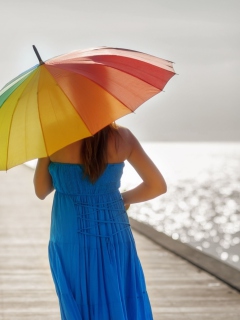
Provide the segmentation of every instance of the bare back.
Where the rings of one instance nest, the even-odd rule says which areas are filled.
[[[129,130],[123,127],[119,127],[117,130],[112,132],[109,136],[108,140],[107,153],[107,157],[108,163],[119,163],[124,161],[128,158],[131,153],[132,149],[132,143],[131,134]],[[72,163],[78,164],[83,163],[81,155],[82,140],[73,143],[63,148],[50,156],[50,160],[53,162]]]

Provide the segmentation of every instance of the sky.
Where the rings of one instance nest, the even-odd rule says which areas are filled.
[[[138,108],[136,112],[121,119],[118,123],[127,127],[142,141],[240,141],[240,0],[234,0],[122,0],[67,0],[20,0],[1,1],[0,8],[1,12],[0,27],[1,48],[0,53],[0,87],[17,75],[38,62],[32,48],[33,43],[37,46],[43,60],[74,50],[102,46],[126,48],[148,53],[174,62],[174,68],[177,74],[167,84],[163,93],[157,95]]]

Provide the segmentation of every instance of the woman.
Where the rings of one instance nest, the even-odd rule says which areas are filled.
[[[61,318],[69,320],[153,320],[142,268],[136,250],[126,211],[130,204],[145,201],[153,198],[166,192],[166,184],[160,172],[143,150],[140,144],[134,136],[128,129],[111,124],[100,131],[92,137],[78,141],[58,151],[48,158],[39,159],[35,172],[34,181],[36,195],[42,200],[55,189],[52,211],[51,226],[49,246],[49,258],[52,274],[60,304]],[[143,182],[133,189],[120,194],[119,189],[125,159],[131,164],[142,178]]]

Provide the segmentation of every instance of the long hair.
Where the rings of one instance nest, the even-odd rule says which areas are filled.
[[[82,160],[84,167],[84,173],[90,180],[93,184],[105,170],[107,163],[107,153],[108,139],[110,134],[117,132],[117,127],[115,123],[112,123],[101,130],[94,135],[94,136],[83,139],[82,147],[81,150]]]

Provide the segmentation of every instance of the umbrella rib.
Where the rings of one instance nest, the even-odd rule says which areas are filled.
[[[57,86],[68,100],[73,107],[73,108],[76,112],[78,115],[79,117],[80,115],[74,107],[73,104],[69,98],[58,83],[57,84],[57,80],[56,82]],[[81,119],[88,130],[91,134],[92,134],[92,133],[89,128],[85,121],[82,117],[81,115]]]
[[[26,130],[26,124],[27,114],[27,110],[25,113],[25,137],[27,137]],[[27,154],[28,152],[27,151],[26,142],[25,144],[25,152],[26,158],[28,161],[27,157],[28,159]],[[29,85],[31,85],[32,88],[34,84],[33,83],[32,84],[30,80]],[[27,100],[29,101],[29,95]],[[26,138],[25,141],[27,140]],[[28,107],[28,104],[27,105]]]
[[[143,82],[157,89],[161,92],[164,92],[164,90],[159,88],[156,86],[150,83],[150,82],[135,76],[129,72],[128,71],[124,71],[117,67],[118,66],[114,66],[99,64],[100,65],[107,68],[116,70],[124,74],[128,74],[128,75],[138,79]],[[100,86],[100,87],[104,89],[104,88],[95,81],[91,79],[87,76],[80,72],[77,72],[73,70],[69,70],[69,69],[59,64],[60,65],[56,65],[56,69],[57,68],[65,70],[73,72],[71,73],[79,74]],[[164,70],[169,73],[173,76],[176,74],[173,68],[173,71],[168,70]],[[164,87],[165,87],[167,83],[171,78],[165,83]],[[51,67],[55,67],[55,65],[50,65]],[[148,75],[151,75],[151,73],[148,73]],[[153,77],[156,78],[157,80],[157,77]]]
[[[111,93],[107,90],[101,85],[92,79],[91,79],[87,76],[81,73],[73,71],[70,72],[77,74],[78,74],[86,78],[93,83],[101,88],[105,91],[112,95],[112,96],[129,110],[130,110],[133,114],[135,110],[133,110],[126,105],[121,99],[117,97],[113,94]],[[159,92],[160,92],[164,91],[156,87],[141,79],[140,80],[159,90]],[[132,75],[126,72],[124,72],[118,69],[113,67],[108,66],[106,67],[111,68],[130,75],[131,77]],[[71,101],[58,84],[56,80],[56,82],[57,84],[62,91],[66,96],[71,103],[72,103]],[[56,68],[63,69],[69,71],[67,68],[64,68],[58,65]],[[144,103],[152,97],[149,97],[148,99],[143,102]],[[83,120],[85,125],[87,126],[84,120],[82,119]],[[51,67],[56,67],[53,65],[51,65]],[[141,104],[137,106],[139,107],[142,103]],[[153,96],[157,94],[157,93],[153,95]]]
[[[45,145],[45,149],[48,156],[48,154],[47,147],[45,138],[43,128],[41,119],[39,109],[39,100],[38,102],[38,109],[37,107],[38,111],[39,120],[40,124],[42,133],[44,145]],[[37,101],[38,99],[38,91],[37,93]]]
[[[145,80],[134,76],[134,75],[127,71],[123,71],[117,67],[115,66],[104,65],[107,66],[105,67],[111,68],[118,71],[123,73],[126,74],[127,74],[136,78],[159,90],[162,92],[164,90],[160,89],[154,85]],[[173,71],[168,70],[164,69],[168,72],[173,74],[174,76],[175,74],[175,72]],[[148,73],[148,75],[151,75],[151,73]],[[132,60],[134,60],[133,57]],[[165,86],[167,84],[166,82]],[[156,78],[158,77],[153,77]],[[131,59],[130,57],[129,59]]]
[[[9,129],[8,139],[7,148],[6,166],[6,170],[8,169],[8,165],[9,151],[9,143],[10,139],[11,129],[12,124],[14,115],[16,111],[17,105],[19,101],[21,96],[25,91],[27,87],[28,86],[26,86],[19,97],[18,98],[15,105],[11,118]],[[28,77],[27,79],[26,78],[22,84],[27,80],[29,79]],[[30,79],[29,83],[31,81]],[[30,76],[31,78],[31,75]]]
[[[51,96],[49,93],[49,91],[47,91],[48,93],[49,100],[51,104],[53,112],[55,116],[55,119],[57,119],[57,124],[58,122],[58,118],[54,108],[53,105],[52,101]],[[50,151],[49,154],[50,156]]]
[[[20,99],[18,99],[15,106],[11,119],[10,123],[8,136],[7,149],[6,164],[6,171],[8,170],[8,166],[9,146],[10,135],[11,127],[13,119],[14,114],[16,109],[17,104],[19,100]]]
[[[50,74],[53,78],[54,79],[57,86],[61,91],[63,94],[68,100],[73,107],[75,111],[76,111],[79,116],[80,116],[76,109],[74,107],[72,102],[65,92],[63,90],[60,85],[59,85],[57,81],[53,76],[51,72],[46,68],[46,69]],[[81,118],[81,119],[88,130],[91,134],[92,134],[92,133],[89,128],[88,126],[82,117]]]
[[[44,142],[45,148],[48,156],[49,154],[50,156],[50,154],[47,147],[46,142],[46,140],[44,134],[42,123],[40,115],[39,108],[40,107],[38,107],[38,111],[40,123],[42,131]],[[72,106],[72,103],[68,96],[65,93],[54,78],[55,82],[57,86],[61,91],[63,94],[68,100],[71,104]],[[49,95],[50,100],[52,107],[52,109],[56,117],[57,120],[57,117],[54,109],[53,106],[51,99],[51,96]],[[91,132],[84,120],[81,118],[89,132]],[[46,67],[46,71],[50,73],[51,77],[52,77],[52,75],[48,69]],[[39,99],[38,101],[38,106],[39,106]],[[77,112],[75,108],[73,107],[76,112]]]
[[[123,71],[117,67],[115,66],[111,66],[106,64],[106,65],[99,63],[101,66],[116,70],[123,73],[123,74],[127,74],[140,80],[161,91],[162,92],[163,90],[159,88],[145,80],[134,76],[134,75],[127,71]],[[67,68],[66,68],[60,64],[59,65],[49,64],[51,67],[55,67],[56,65],[56,68],[63,69],[71,72],[76,74],[80,74],[85,77],[94,82],[95,83],[96,83],[95,81],[90,79],[82,73],[76,72],[74,70],[70,70]],[[167,70],[165,69],[166,72],[168,72],[174,76],[176,74],[173,68],[173,71]],[[151,73],[148,73],[148,75],[151,75]],[[166,82],[165,85],[167,84]],[[132,60],[134,60],[133,58]],[[69,65],[71,65],[70,63]],[[155,78],[157,78],[156,76]]]
[[[12,114],[9,128],[8,141],[7,146],[7,150],[6,165],[6,170],[8,169],[8,165],[9,151],[9,145],[11,130],[13,119],[17,106],[18,103],[20,99],[20,95],[16,102],[13,113]],[[25,90],[24,88],[24,90],[23,93]]]
[[[38,95],[39,91],[39,82],[38,80],[37,93],[37,104],[38,108],[37,106],[39,120],[41,128],[42,136],[43,136],[43,140],[45,147],[45,149],[48,156],[48,154],[47,147],[45,138],[43,128],[41,119],[40,115],[39,106],[39,93]],[[40,78],[40,73],[39,76]]]

